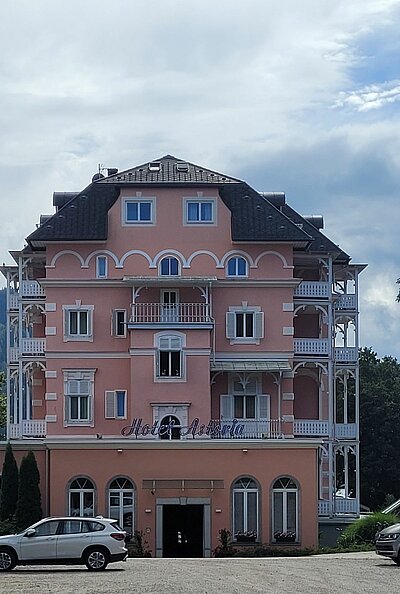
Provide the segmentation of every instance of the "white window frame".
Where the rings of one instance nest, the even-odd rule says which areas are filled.
[[[95,369],[88,370],[63,370],[64,376],[64,426],[87,426],[94,427],[94,379]],[[70,414],[71,408],[71,397],[80,399],[81,398],[87,398],[88,418],[80,419],[72,419]],[[80,388],[75,389],[73,382],[77,382],[76,386]],[[87,385],[87,390],[82,389],[85,387],[84,381]]]
[[[143,197],[127,197],[123,199],[122,206],[122,224],[125,226],[145,226],[154,225],[156,221],[156,202],[155,197],[141,196]],[[128,204],[140,204],[143,203],[150,203],[150,220],[140,220],[140,212],[138,220],[128,220]]]
[[[75,517],[94,517],[96,510],[96,499],[95,501],[96,490],[93,482],[90,478],[84,477],[76,477],[70,482],[68,490],[68,515],[73,517],[73,511],[71,507],[71,493],[78,493],[80,502],[79,512]],[[93,505],[91,514],[85,516],[84,509],[84,494],[88,493],[92,495],[92,501]],[[72,488],[72,484],[81,482],[81,486]],[[92,486],[91,487],[85,486],[85,482],[90,482]]]
[[[249,266],[248,262],[245,257],[244,257],[240,255],[230,257],[227,261],[226,266],[226,276],[230,278],[244,278],[248,276],[248,272]],[[245,273],[243,274],[239,274],[238,271],[238,260],[243,260],[245,264]],[[230,275],[229,270],[229,263],[233,261],[235,261],[235,273]]]
[[[242,304],[242,306],[230,306],[229,310],[226,314],[226,336],[230,343],[231,344],[254,344],[259,345],[262,338],[264,338],[264,313],[259,306],[247,306],[247,304]],[[253,315],[253,336],[237,336],[237,314],[249,314]]]
[[[203,226],[205,225],[212,226],[216,225],[217,221],[217,202],[215,197],[206,197],[203,196],[199,197],[184,197],[184,226]],[[198,220],[189,220],[188,214],[189,204],[199,204],[199,210],[202,210],[200,205],[206,203],[211,204],[212,211],[212,215],[211,220],[201,220],[201,212],[200,217]]]
[[[172,276],[170,277],[175,277],[180,276],[181,272],[181,263],[180,261],[175,255],[171,254],[165,254],[161,259],[159,263],[159,276],[167,277]],[[178,270],[177,269],[177,274],[162,274],[162,263],[166,260],[171,260],[171,259],[175,260],[177,262],[177,266]],[[170,262],[169,264],[169,269],[170,267]]]
[[[135,507],[136,503],[135,496],[135,486],[131,480],[123,476],[117,476],[109,484],[107,491],[108,511],[109,517],[115,519],[123,530],[126,530],[133,535],[135,530]],[[124,514],[127,512],[132,514],[132,521],[131,525],[126,525],[124,522]],[[127,495],[132,498],[132,505],[124,505],[124,496]],[[119,502],[119,506],[111,506],[111,497],[118,498]],[[112,515],[118,510],[118,518]],[[118,483],[113,488],[114,483]]]
[[[96,258],[96,278],[100,279],[107,278],[108,274],[108,260],[107,256],[103,255],[98,255]],[[101,263],[104,262],[104,272],[101,271]]]
[[[234,540],[236,541],[236,534],[238,531],[235,522],[235,493],[243,493],[243,532],[245,533],[250,530],[248,523],[248,505],[249,507],[248,496],[251,493],[256,493],[256,536],[255,540],[259,541],[259,501],[260,503],[259,486],[253,477],[248,476],[242,477],[235,480],[232,485],[232,532]],[[235,486],[241,481],[251,481],[256,484],[256,487],[241,487]]]
[[[127,334],[127,310],[123,309],[114,309],[112,312],[112,335],[116,338],[126,338]],[[120,324],[124,325],[123,326],[123,334],[119,333],[118,330]],[[118,321],[118,314],[122,314],[123,318],[123,322]]]
[[[116,389],[114,390],[105,390],[105,419],[127,419],[127,390],[123,389]],[[123,415],[118,415],[118,394],[123,394],[124,401],[123,408]]]
[[[63,313],[63,323],[64,327],[63,338],[64,342],[75,341],[84,341],[93,342],[93,317],[94,305],[83,305],[79,302],[74,305],[62,305]],[[87,333],[79,333],[79,324],[78,327],[78,333],[74,334],[70,333],[71,321],[70,315],[74,312],[77,313],[79,320],[79,313],[86,313],[87,319]]]
[[[155,373],[154,382],[186,382],[186,358],[184,350],[185,342],[185,336],[180,333],[167,332],[155,334],[155,363],[154,367]],[[180,373],[178,376],[170,375],[162,375],[160,368],[160,352],[180,352]],[[171,343],[172,340],[179,340],[179,349],[177,348],[166,348],[162,347],[162,342],[167,339]]]
[[[274,535],[277,530],[275,519],[275,494],[282,494],[282,532],[288,532],[288,493],[295,493],[296,513],[295,531],[296,535],[295,542],[299,542],[299,488],[297,482],[292,477],[286,476],[282,476],[275,479],[272,484],[272,532],[272,540],[276,542]],[[291,487],[283,487],[275,488],[275,484],[279,481],[285,481],[285,480],[293,482],[296,486],[295,488]]]

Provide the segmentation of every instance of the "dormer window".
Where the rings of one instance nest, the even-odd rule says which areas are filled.
[[[179,162],[181,163],[176,163],[176,170],[179,172],[188,172],[189,170],[189,164],[184,162]]]
[[[152,172],[159,172],[161,169],[161,163],[159,162],[150,162],[148,166],[149,171]]]

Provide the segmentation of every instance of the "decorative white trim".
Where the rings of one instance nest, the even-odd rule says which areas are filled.
[[[62,250],[53,256],[53,257],[48,268],[54,268],[57,261],[61,256],[68,255],[72,255],[76,257],[80,263],[81,264],[81,268],[86,268],[83,257],[77,252],[74,250]]]
[[[193,259],[200,255],[208,255],[214,260],[216,264],[216,268],[224,268],[224,266],[220,264],[220,262],[217,256],[212,252],[208,250],[196,250],[198,251],[192,253],[188,258],[185,264],[181,267],[186,268],[190,268],[192,263]]]
[[[46,353],[46,359],[106,359],[130,359],[129,353],[123,352],[108,352],[104,353],[79,351],[69,352],[62,351],[58,352]]]
[[[33,399],[32,402],[32,406],[35,407],[39,407],[43,405],[43,401],[38,399]]]
[[[156,266],[152,266],[152,260],[150,256],[145,252],[141,250],[133,249],[134,250],[130,250],[123,255],[119,261],[119,264],[115,266],[117,267],[115,268],[123,268],[126,260],[129,256],[134,255],[140,255],[144,257],[148,262],[150,268],[154,268]]]
[[[46,302],[45,305],[45,311],[48,312],[55,312],[57,309],[57,304],[55,303]]]
[[[90,253],[86,258],[84,262],[84,268],[89,268],[90,261],[96,256],[110,256],[110,258],[114,261],[116,269],[117,268],[118,268],[119,261],[116,255],[111,251],[107,249],[99,249]]]
[[[57,377],[57,371],[50,370],[46,370],[45,373],[45,378],[48,379],[56,379]],[[65,354],[64,355],[65,357]]]
[[[282,421],[285,422],[294,422],[294,415],[282,415]]]
[[[294,308],[294,306],[293,302],[289,303],[282,303],[282,311],[289,312],[293,312]]]
[[[282,400],[285,401],[293,401],[295,397],[294,393],[292,392],[286,392],[282,394]]]
[[[213,227],[217,226],[218,217],[217,214],[217,199],[214,195],[209,197],[202,195],[201,197],[197,195],[198,196],[183,196],[183,226],[186,227],[198,226],[202,227],[205,226],[209,227]],[[200,220],[192,221],[188,220],[187,213],[187,208],[189,203],[212,203],[212,217],[211,221],[204,221]]]
[[[293,336],[294,334],[294,327],[292,326],[290,327],[283,327],[282,330],[282,334],[285,336]]]
[[[157,220],[156,215],[156,196],[137,196],[133,197],[129,196],[124,196],[121,202],[121,225],[124,227],[145,227],[154,226]],[[151,203],[151,217],[149,221],[141,221],[143,220],[133,221],[127,220],[126,211],[126,205],[129,203],[143,203],[147,202]]]
[[[180,251],[173,249],[164,249],[157,253],[151,261],[149,268],[157,268],[159,264],[159,263],[164,256],[172,256],[176,257],[181,264],[181,265],[185,265],[186,261],[185,257],[184,256]]]
[[[41,386],[43,385],[43,381],[42,379],[38,379],[34,378],[33,380],[32,378],[32,386]]]
[[[46,326],[45,329],[45,335],[48,336],[55,336],[57,333],[57,328],[53,326]]]
[[[231,250],[225,253],[221,259],[220,261],[221,267],[225,267],[226,262],[230,257],[235,256],[241,256],[245,258],[250,268],[255,268],[254,261],[252,257],[246,251],[235,249],[236,250]]]
[[[57,422],[57,415],[46,415],[45,417],[45,421],[50,423],[53,422]]]
[[[258,264],[261,259],[262,258],[267,255],[272,255],[278,257],[281,261],[283,265],[283,268],[288,268],[292,269],[293,267],[292,265],[288,265],[287,261],[283,255],[278,252],[271,250],[267,250],[269,251],[265,251],[258,255],[254,263],[257,268]]]
[[[46,392],[45,395],[45,400],[53,401],[57,400],[57,393],[53,392]]]

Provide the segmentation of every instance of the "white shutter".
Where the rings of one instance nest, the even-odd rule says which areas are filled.
[[[269,419],[270,415],[270,399],[269,395],[265,394],[261,394],[259,395],[258,396],[258,418],[261,419]]]
[[[116,406],[115,405],[115,395],[114,391],[106,391],[105,394],[105,418],[115,418],[115,410]]]
[[[264,338],[264,312],[255,312],[254,314],[255,334],[255,338]]]
[[[236,323],[236,313],[234,312],[227,312],[226,315],[226,337],[230,339],[235,338],[236,334],[236,327],[235,329]]]
[[[233,419],[233,397],[230,395],[220,395],[220,415],[221,419],[226,419],[228,420]]]

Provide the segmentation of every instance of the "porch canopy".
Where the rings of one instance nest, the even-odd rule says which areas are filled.
[[[280,372],[291,371],[291,367],[288,360],[283,361],[251,360],[231,361],[218,360],[214,361],[211,361],[211,371],[232,371],[243,372],[247,371],[252,372],[256,371],[267,372]]]

